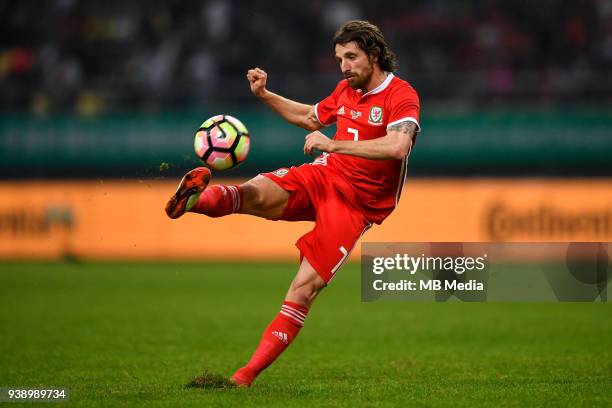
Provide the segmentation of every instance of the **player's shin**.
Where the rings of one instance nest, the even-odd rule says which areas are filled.
[[[250,386],[256,377],[266,368],[276,360],[295,338],[298,334],[303,325],[308,312],[308,308],[289,301],[285,301],[282,306],[281,311],[266,329],[256,350],[247,365],[234,373],[231,380],[239,386]]]
[[[240,188],[236,186],[215,185],[209,187],[200,195],[198,200],[193,207],[191,207],[190,211],[207,215],[211,217],[220,217],[239,212],[242,206],[242,201]]]

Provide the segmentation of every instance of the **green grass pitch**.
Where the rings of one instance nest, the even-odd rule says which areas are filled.
[[[152,264],[134,263],[0,263],[0,386],[39,387],[65,386],[71,390],[70,406],[222,407],[227,406],[289,407],[347,406],[356,407],[411,406],[603,406],[612,404],[612,306],[604,303],[360,303],[358,264],[348,265],[317,300],[299,337],[279,360],[259,377],[251,389],[185,389],[185,384],[205,369],[226,376],[245,363],[259,340],[262,331],[276,313],[296,268],[295,264],[180,263]]]

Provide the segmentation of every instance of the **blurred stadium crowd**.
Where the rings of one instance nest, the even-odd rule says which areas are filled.
[[[432,103],[479,105],[498,102],[562,105],[576,103],[609,104],[612,95],[612,0],[464,1],[438,0],[363,2],[313,0],[298,4],[287,1],[242,1],[215,0],[156,1],[0,0],[0,110],[4,112],[74,112],[89,114],[111,111],[172,109],[204,104],[255,104],[243,77],[248,67],[258,65],[270,73],[271,88],[312,103],[324,95],[339,77],[331,46],[331,38],[336,28],[347,19],[365,18],[379,25],[398,56],[401,76],[407,79]]]

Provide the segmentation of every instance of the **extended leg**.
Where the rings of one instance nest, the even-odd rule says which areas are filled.
[[[201,194],[197,202],[190,211],[204,214],[213,217],[219,217],[235,213],[249,214],[268,219],[277,219],[281,217],[289,199],[289,193],[275,183],[264,176],[259,175],[254,178],[238,186],[215,185],[208,188]]]
[[[317,296],[326,285],[324,280],[314,270],[306,258],[303,258],[300,268],[289,289],[279,313],[264,332],[260,343],[247,365],[240,369],[230,379],[239,386],[249,386],[262,371],[276,360],[295,338],[303,325],[310,307]]]
[[[243,184],[236,186],[214,185],[207,188],[210,178],[210,170],[202,167],[191,170],[183,177],[175,193],[166,204],[166,212],[170,218],[178,218],[188,211],[200,213],[213,217],[219,217],[235,213],[249,214],[268,219],[280,219],[287,204],[290,194],[274,182],[263,176],[259,175]]]

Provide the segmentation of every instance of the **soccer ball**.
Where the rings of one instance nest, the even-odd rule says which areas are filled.
[[[243,123],[234,117],[227,115],[216,115],[203,122],[196,133],[194,143],[194,148],[197,155],[207,167],[216,170],[226,170],[235,167],[244,161],[248,154],[250,147],[250,137],[247,129]]]

